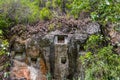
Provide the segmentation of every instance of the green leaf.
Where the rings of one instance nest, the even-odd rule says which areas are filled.
[[[2,35],[2,30],[0,30],[0,35]]]

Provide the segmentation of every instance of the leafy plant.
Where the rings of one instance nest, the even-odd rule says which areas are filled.
[[[48,1],[46,2],[46,6],[47,8],[51,7],[52,2]]]
[[[53,7],[56,8],[60,8],[62,5],[62,0],[53,0],[52,3],[53,3]]]
[[[66,4],[66,9],[67,9],[69,10],[68,14],[70,12],[75,18],[79,18],[80,13],[83,12],[89,12],[91,15],[91,19],[100,23],[104,26],[106,24],[108,23],[106,22],[117,23],[118,23],[120,19],[120,7],[119,9],[120,5],[120,1],[118,0],[68,0]]]
[[[94,50],[96,48],[102,47],[99,45],[101,45],[103,40],[103,36],[101,35],[91,35],[87,41],[85,46],[84,47],[87,51],[90,50]]]
[[[5,18],[5,15],[0,14],[0,29],[7,28],[10,24],[10,22],[8,18]]]
[[[52,80],[52,76],[50,72],[48,72],[46,76],[47,78],[47,80]]]
[[[7,40],[0,39],[0,56],[4,54],[8,54],[9,56],[8,47],[9,44]]]
[[[85,11],[85,12],[90,10],[90,6],[88,5],[90,5],[89,0],[74,0],[71,5],[71,6],[68,7],[71,8],[71,14],[74,15],[75,18],[78,18],[80,13],[80,12]]]
[[[103,46],[97,47],[101,44],[102,38],[100,38],[100,35],[93,35],[90,37],[89,38],[86,43],[88,43],[85,46],[85,48],[88,52],[83,56],[80,57],[81,60],[84,68],[85,70],[85,80],[117,80],[117,79],[119,80],[120,76],[119,78],[120,72],[119,74],[120,70],[120,64],[119,59],[120,61],[120,55],[118,55],[114,53],[113,52],[113,47],[109,45],[105,46]]]
[[[8,68],[10,67],[10,63],[9,56],[10,54],[8,50],[9,44],[7,40],[3,38],[1,29],[0,31],[0,51],[1,63],[0,68],[1,66],[2,74],[1,72],[0,76],[1,74],[0,79],[7,79],[9,77],[9,73]]]
[[[92,19],[95,20],[96,17],[96,22],[97,21],[98,21],[102,24],[107,24],[105,23],[110,22],[114,23],[119,21],[120,19],[119,15],[120,16],[119,12],[120,14],[120,8],[119,10],[120,4],[120,3],[114,0],[100,0],[102,1],[95,0],[93,4],[92,0],[91,3],[92,7],[95,3],[96,4],[98,5],[94,6],[94,9],[92,13],[91,14]],[[94,17],[92,16],[96,16]],[[94,13],[96,14],[93,14]]]
[[[23,1],[25,0],[9,0],[1,1],[3,0],[0,1],[1,5],[0,3],[0,9],[4,12],[1,12],[1,16],[3,17],[0,17],[0,20],[2,20],[4,21],[1,21],[1,25],[5,27],[7,24],[8,26],[10,25],[6,23],[8,23],[8,20],[15,23],[30,23],[35,22],[39,20],[39,14],[40,16],[39,12],[40,14],[39,9],[39,7],[34,0],[32,3],[30,0]]]
[[[40,19],[44,20],[48,20],[52,18],[52,16],[51,11],[47,8],[43,8],[40,12]]]

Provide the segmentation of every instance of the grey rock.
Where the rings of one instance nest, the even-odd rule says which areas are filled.
[[[88,35],[86,34],[75,34],[75,40],[82,42],[81,43],[85,42],[85,41],[88,37]]]
[[[100,25],[97,23],[90,23],[87,25],[86,32],[86,33],[91,35],[92,34],[93,34],[97,33],[101,31],[100,29]]]

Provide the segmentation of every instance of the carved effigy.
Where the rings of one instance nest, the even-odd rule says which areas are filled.
[[[45,75],[46,75],[47,71],[47,69],[44,56],[43,53],[44,50],[40,47],[39,42],[40,41],[34,38],[32,38],[32,39],[27,41],[26,46],[26,52],[28,63],[28,65],[32,66],[39,69],[42,74]]]
[[[68,45],[67,41],[68,43],[67,39],[67,35],[61,35],[63,34],[59,35],[55,35],[55,41],[54,39],[55,43],[54,41],[55,45],[54,43],[55,53],[55,60],[54,67],[55,65],[54,74],[54,78],[57,80],[62,80],[67,79],[68,73],[69,75],[69,69],[68,71],[69,67],[67,66],[69,66],[68,51]]]
[[[35,66],[33,67],[39,68],[41,66],[39,65],[40,59],[40,52],[41,54],[40,48],[37,41],[32,39],[31,39],[27,41],[26,44],[26,54],[28,62],[28,64],[31,66]]]
[[[10,58],[23,62],[21,61],[25,61],[26,55],[25,48],[25,44],[21,44],[21,42],[19,41],[17,41],[17,38],[11,46],[12,46],[11,52],[11,56],[13,56]]]
[[[45,76],[45,74],[46,76],[47,70],[46,65],[44,60],[45,60],[41,50],[42,50],[39,45],[38,41],[34,38],[29,38],[31,39],[25,40],[22,42],[21,42],[22,40],[21,39],[17,39],[15,43],[12,45],[13,47],[11,51],[11,57],[12,55],[11,59],[13,63],[13,64],[11,68],[11,79],[22,79],[29,80],[34,80],[34,79],[36,80],[39,75],[38,75],[33,79],[32,79],[30,75],[33,74],[31,69],[33,69],[28,67],[32,67],[36,69],[36,71],[35,69],[36,73],[40,73],[40,74]],[[46,80],[46,79],[44,76],[44,80]],[[42,76],[41,77],[42,79]]]

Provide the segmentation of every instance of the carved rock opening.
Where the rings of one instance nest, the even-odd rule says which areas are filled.
[[[54,43],[57,44],[67,44],[67,35],[55,35],[55,38]]]
[[[65,43],[65,37],[63,36],[58,36],[58,43]]]
[[[67,60],[66,61],[66,57],[61,57],[61,63],[64,64],[65,64]]]
[[[32,63],[36,64],[37,62],[37,58],[31,58]]]

